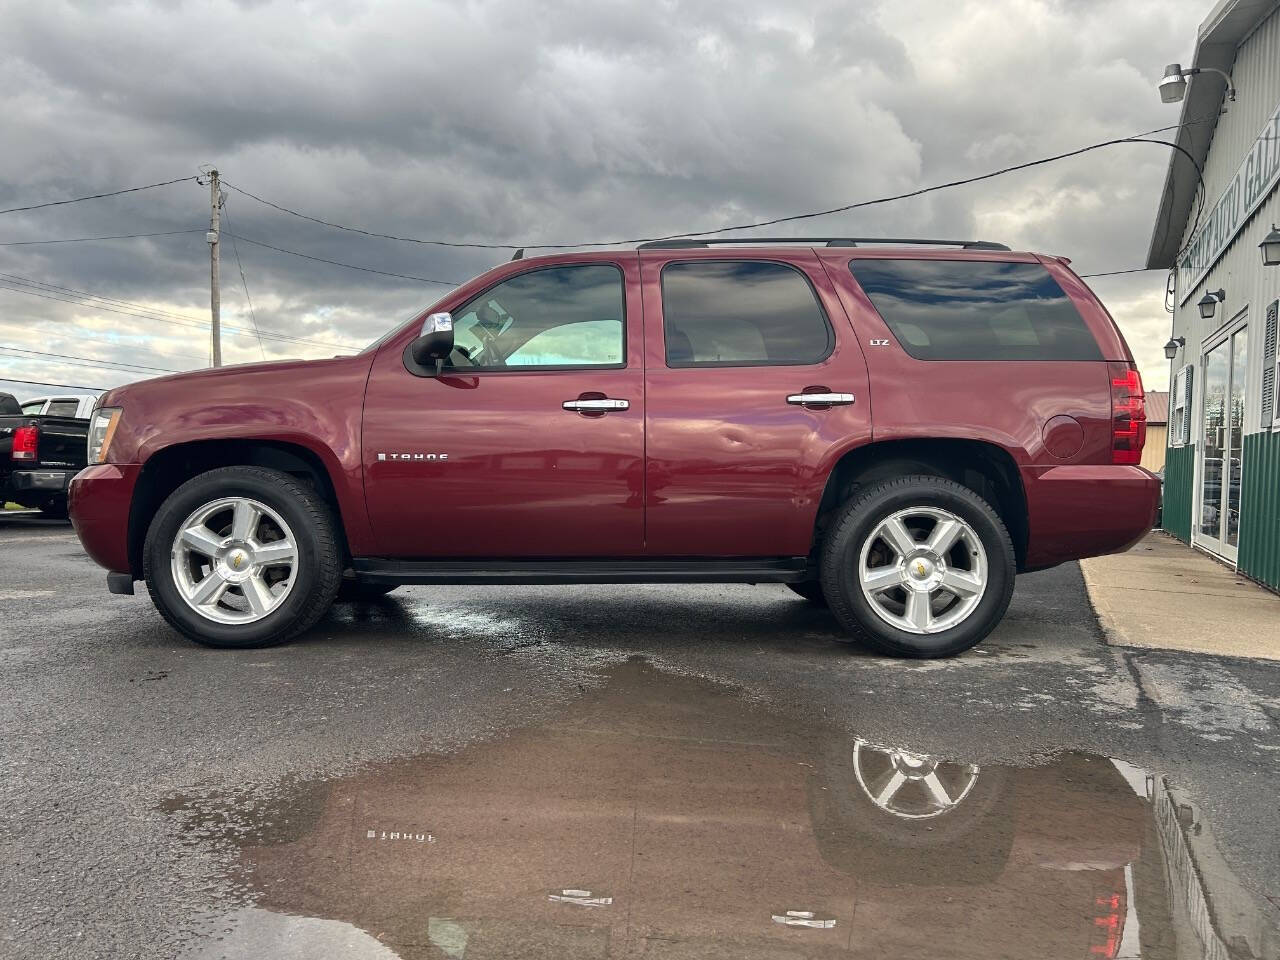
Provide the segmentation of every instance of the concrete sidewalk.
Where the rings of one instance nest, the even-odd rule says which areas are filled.
[[[1235,574],[1230,568],[1213,560],[1161,531],[1154,531],[1126,553],[1087,559],[1080,562],[1089,596],[1110,643],[1196,652],[1280,660],[1280,597]]]

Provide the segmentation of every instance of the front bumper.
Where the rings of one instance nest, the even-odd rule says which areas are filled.
[[[19,470],[10,472],[10,485],[14,491],[36,491],[42,493],[57,493],[65,491],[75,474],[75,470],[45,469]]]
[[[138,464],[108,464],[92,465],[79,472],[69,484],[69,514],[74,528],[87,554],[96,562],[110,571],[134,576],[140,572],[132,569],[129,553],[129,535],[130,513],[134,490],[142,466]]]
[[[1028,543],[1025,570],[1039,569],[1082,558],[1126,551],[1152,529],[1160,496],[1160,479],[1142,467],[1124,465],[1065,465],[1061,466],[1022,468],[1028,511]]]

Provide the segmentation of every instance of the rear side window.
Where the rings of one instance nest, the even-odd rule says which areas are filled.
[[[39,400],[23,404],[21,408],[22,414],[27,415],[38,415],[44,406],[46,400]]]
[[[793,267],[775,262],[749,260],[735,261],[701,261],[669,263],[661,272],[666,358],[668,367],[779,365],[817,364],[831,353],[834,341],[831,328],[807,278]]]
[[[853,259],[849,268],[907,354],[922,360],[984,360],[1101,361],[1101,351],[1075,307],[1042,264],[992,261]]]
[[[77,400],[54,400],[50,402],[46,415],[51,416],[75,417],[78,409],[79,404]]]

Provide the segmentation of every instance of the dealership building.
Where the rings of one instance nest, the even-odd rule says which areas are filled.
[[[1280,590],[1280,402],[1277,398],[1277,312],[1280,295],[1280,109],[1280,4],[1273,0],[1221,0],[1200,27],[1192,66],[1167,66],[1159,91],[1166,102],[1180,102],[1182,127],[1176,141],[1192,158],[1173,150],[1151,241],[1147,267],[1171,269],[1172,334],[1165,350],[1171,361],[1163,520],[1166,531],[1232,565],[1245,576]]]

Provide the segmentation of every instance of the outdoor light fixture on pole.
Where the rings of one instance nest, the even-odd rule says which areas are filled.
[[[1164,345],[1164,354],[1166,358],[1172,361],[1176,356],[1179,349],[1185,345],[1185,338],[1181,337],[1173,337]]]
[[[1209,67],[1195,67],[1184,69],[1177,62],[1166,66],[1163,77],[1158,84],[1162,102],[1167,103],[1175,103],[1183,100],[1187,87],[1187,78],[1205,72],[1217,73],[1225,79],[1227,86],[1227,100],[1235,101],[1235,91],[1229,74],[1217,68]]]
[[[1212,319],[1215,313],[1217,303],[1225,301],[1225,291],[1221,289],[1217,291],[1206,292],[1203,298],[1198,301],[1199,312],[1202,318],[1207,320]]]
[[[1280,265],[1280,229],[1274,223],[1271,230],[1259,245],[1264,266],[1275,266]]]

